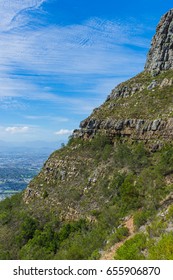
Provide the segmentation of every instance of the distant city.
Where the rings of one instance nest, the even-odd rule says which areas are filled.
[[[53,150],[49,148],[33,149],[20,148],[14,149],[15,148],[10,149],[6,148],[7,149],[0,149],[0,200],[2,200],[26,188],[26,187],[33,177],[37,175],[50,154]]]

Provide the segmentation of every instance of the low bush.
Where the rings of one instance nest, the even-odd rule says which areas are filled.
[[[118,228],[115,232],[115,233],[112,234],[109,239],[109,246],[111,246],[118,242],[119,242],[127,238],[129,234],[129,231],[127,227],[122,227]]]
[[[29,216],[25,216],[20,226],[19,231],[16,237],[16,241],[19,246],[20,247],[21,247],[26,244],[29,240],[33,238],[35,232],[38,226],[38,221],[35,219]]]
[[[137,229],[138,229],[147,222],[149,218],[152,218],[150,217],[154,214],[150,211],[152,210],[145,210],[141,211],[137,211],[134,215],[134,224],[136,228]]]
[[[140,252],[146,248],[146,237],[145,235],[141,233],[136,235],[132,238],[126,241],[125,242],[117,251],[115,256],[114,259],[119,260],[141,260],[145,259],[144,253]]]
[[[158,242],[153,245],[149,248],[149,255],[148,259],[155,260],[173,260],[173,234],[172,232],[170,233],[164,234]]]

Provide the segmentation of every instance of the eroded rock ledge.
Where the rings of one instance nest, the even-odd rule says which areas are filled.
[[[92,138],[96,134],[100,132],[104,132],[105,133],[112,138],[118,136],[125,137],[129,137],[135,140],[149,140],[156,139],[173,140],[173,118],[169,118],[168,120],[157,119],[153,120],[133,119],[117,120],[112,118],[104,120],[92,119],[88,119],[81,122],[79,130],[74,130],[73,135],[74,138],[85,138],[83,139]]]

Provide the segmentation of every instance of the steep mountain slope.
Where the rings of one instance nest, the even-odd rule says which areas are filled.
[[[39,175],[33,179],[24,192],[0,203],[0,259],[98,259],[105,255],[104,251],[117,247],[115,259],[150,259],[157,258],[160,249],[162,259],[173,259],[173,205],[173,149],[172,145],[173,133],[173,33],[173,10],[170,10],[160,21],[150,49],[144,71],[135,77],[117,86],[107,98],[103,105],[95,109],[91,115],[80,124],[80,129],[75,130],[66,146],[52,154],[44,165]],[[133,217],[135,233],[131,234],[126,223],[129,217]],[[115,244],[120,244],[121,240],[123,245],[119,248]]]

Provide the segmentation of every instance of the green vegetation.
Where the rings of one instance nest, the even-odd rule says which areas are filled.
[[[70,139],[67,145],[62,144],[61,149],[53,153],[47,161],[38,176],[34,178],[25,192],[15,195],[0,202],[0,259],[99,259],[102,251],[108,249],[117,242],[124,241],[124,243],[116,252],[115,259],[173,259],[173,248],[172,221],[173,213],[171,193],[173,189],[173,150],[172,143],[165,143],[155,152],[151,152],[151,146],[155,144],[157,139],[146,139],[145,143],[126,137],[118,136],[114,139],[112,135],[108,137],[104,131],[88,139]],[[153,78],[150,74],[142,73],[120,86],[128,87],[143,86],[130,96],[107,101],[97,110],[93,112],[94,119],[102,120],[111,117],[115,119],[127,119],[134,118],[152,120],[160,117],[164,120],[168,117],[173,117],[172,104],[171,106],[173,85],[159,86],[164,78],[171,79],[173,71],[170,70]],[[131,239],[128,230],[124,225],[124,218],[130,215],[134,217],[134,224],[136,233]],[[158,84],[150,91],[148,87],[154,79]]]
[[[160,240],[154,244],[153,243],[149,249],[149,256],[148,258],[152,260],[173,260],[173,232],[165,234],[160,238]]]
[[[115,257],[115,259],[124,260],[142,260],[146,258],[142,252],[146,247],[146,236],[143,234],[137,234],[137,235],[129,240],[126,241],[117,251]]]
[[[161,257],[171,259],[171,241],[172,235],[165,233],[166,224],[155,216],[160,207],[160,203],[173,189],[172,185],[166,185],[165,177],[172,172],[173,147],[166,144],[160,151],[152,153],[141,143],[117,142],[115,146],[105,135],[97,135],[93,140],[87,141],[77,139],[70,140],[69,144],[53,154],[50,158],[62,160],[66,157],[75,158],[73,167],[79,173],[78,177],[74,176],[71,180],[71,184],[54,173],[49,185],[42,184],[42,176],[45,176],[44,172],[33,180],[35,190],[43,194],[33,199],[27,204],[23,203],[22,193],[6,199],[0,203],[0,259],[99,259],[100,251],[109,247],[116,243],[126,239],[129,234],[128,229],[122,225],[122,218],[130,214],[134,214],[134,224],[137,230],[148,222],[145,233],[141,233],[126,241],[118,250],[115,259],[135,259],[156,258],[158,251],[166,245],[168,249]],[[61,213],[65,213],[68,205],[81,211],[79,217],[74,217],[69,221],[62,217]],[[170,208],[166,218],[171,220],[173,212]],[[59,206],[56,205],[59,200]]]
[[[108,240],[108,243],[109,247],[115,244],[116,243],[117,243],[126,239],[129,235],[129,231],[127,227],[121,226],[122,227],[118,227],[112,235],[111,234]]]
[[[136,228],[137,229],[138,229],[142,226],[151,218],[152,218],[152,217],[155,212],[150,210],[140,210],[135,213],[134,214],[134,224]]]
[[[141,90],[132,95],[125,98],[117,98],[115,102],[115,100],[110,100],[105,102],[100,108],[100,109],[93,113],[90,117],[94,116],[95,119],[105,119],[111,115],[112,118],[119,119],[146,119],[151,120],[160,118],[173,117],[173,113],[171,103],[172,105],[172,97],[173,85],[168,85],[163,87],[159,87],[161,83],[165,78],[169,80],[173,78],[173,70],[168,70],[154,77],[148,73],[143,72],[131,79],[125,82],[120,85],[122,87],[127,87],[132,88],[139,84],[143,86]],[[157,81],[158,85],[152,89],[149,90],[148,87],[153,81]],[[116,106],[110,106],[115,104],[116,101]]]

